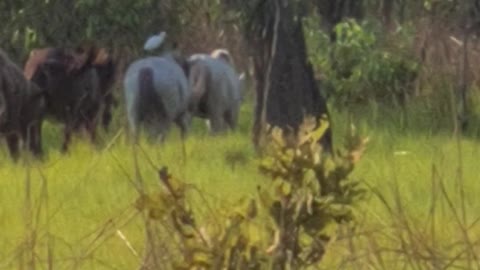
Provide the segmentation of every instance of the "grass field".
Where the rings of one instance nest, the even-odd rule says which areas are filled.
[[[476,222],[480,215],[480,200],[476,199],[480,186],[478,164],[480,153],[480,144],[475,135],[458,141],[448,129],[437,128],[437,124],[412,115],[406,117],[396,111],[367,108],[356,110],[352,117],[359,131],[371,138],[365,155],[354,172],[354,177],[362,179],[371,191],[366,201],[359,205],[355,231],[350,231],[347,226],[342,226],[337,240],[332,243],[320,269],[433,269],[435,264],[452,267],[461,266],[477,270],[475,251],[479,254],[480,230]],[[0,166],[0,269],[23,269],[20,265],[34,266],[28,259],[34,250],[36,269],[47,269],[46,265],[54,265],[53,269],[138,269],[144,244],[144,224],[132,205],[138,194],[135,188],[134,154],[121,129],[102,136],[104,142],[94,148],[84,140],[76,140],[69,155],[60,155],[60,132],[56,126],[48,123],[45,127],[45,148],[49,156],[42,162],[34,162],[29,166],[12,164],[3,145]],[[158,145],[143,141],[137,154],[140,172],[146,187],[155,188],[158,184],[157,169],[165,164],[173,174],[194,184],[205,193],[213,207],[225,208],[241,196],[254,194],[256,184],[265,180],[258,172],[254,150],[250,142],[251,106],[245,105],[242,111],[240,129],[233,134],[217,137],[209,137],[202,122],[196,121],[186,142],[186,159],[183,153],[177,130],[173,129],[166,144]],[[338,147],[349,123],[346,113],[333,112],[335,139]],[[233,167],[225,156],[232,152],[247,158]],[[128,240],[134,252],[117,233],[119,229]],[[195,204],[201,208],[202,200]]]

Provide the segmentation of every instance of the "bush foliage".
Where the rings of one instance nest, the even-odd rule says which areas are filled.
[[[380,35],[375,32],[375,26],[367,22],[359,23],[354,20],[347,20],[335,26],[336,41],[331,43],[327,34],[320,31],[313,30],[318,23],[314,16],[306,19],[307,36],[310,52],[310,59],[320,72],[326,95],[339,107],[344,107],[349,104],[373,100],[389,102],[403,103],[408,95],[412,93],[413,85],[419,71],[419,63],[410,55],[406,54],[405,46],[409,46],[410,40],[406,34],[407,29],[401,29],[390,37],[390,41],[383,41]]]
[[[337,152],[335,156],[324,154],[318,141],[324,133],[327,124],[315,128],[314,119],[306,120],[298,135],[284,135],[280,130],[274,129],[265,156],[260,162],[259,169],[272,181],[259,184],[257,196],[243,199],[220,220],[199,222],[199,215],[189,203],[187,193],[191,188],[183,181],[170,175],[166,167],[159,171],[159,176],[164,190],[154,195],[143,195],[137,200],[136,208],[147,213],[149,219],[157,221],[175,235],[178,245],[168,247],[177,250],[169,254],[177,254],[181,256],[170,258],[168,263],[172,269],[287,269],[305,269],[320,262],[326,250],[327,245],[335,234],[335,224],[352,221],[355,203],[361,199],[365,191],[359,181],[350,179],[349,176],[362,154],[367,141],[353,133],[347,138],[344,150]]]

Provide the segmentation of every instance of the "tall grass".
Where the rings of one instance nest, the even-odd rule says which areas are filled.
[[[421,107],[411,108],[408,114],[398,110],[373,104],[362,108],[351,108],[350,113],[333,111],[335,143],[340,144],[351,120],[363,134],[370,136],[370,141],[366,154],[354,173],[356,177],[362,178],[371,191],[368,199],[358,209],[356,223],[342,228],[328,251],[321,269],[371,269],[447,269],[455,267],[477,269],[480,234],[478,226],[480,203],[475,197],[480,185],[477,166],[480,155],[480,145],[475,136],[460,139],[458,144],[453,135],[425,115],[412,112],[421,111]],[[135,269],[141,265],[145,246],[145,223],[132,205],[137,197],[133,150],[118,121],[117,129],[102,135],[103,142],[93,147],[84,139],[76,138],[69,154],[60,154],[60,131],[54,123],[45,125],[45,147],[48,153],[44,161],[31,161],[28,165],[11,163],[4,147],[0,165],[0,269]],[[173,174],[197,186],[216,211],[229,211],[229,204],[244,195],[253,195],[257,183],[264,180],[257,170],[257,163],[250,137],[252,114],[251,106],[247,104],[242,109],[240,128],[237,132],[215,137],[209,136],[202,121],[196,120],[186,143],[186,160],[175,128],[162,146],[141,139],[137,152],[139,173],[142,177],[145,190],[159,186],[157,169],[165,164]],[[192,198],[199,209],[203,207],[202,198]],[[461,215],[464,201],[465,219]],[[466,193],[459,192],[460,183]]]
[[[381,108],[370,113],[364,108],[360,109],[361,113],[355,113],[354,121],[367,133],[371,135],[371,144],[355,175],[364,178],[371,191],[371,197],[359,210],[359,217],[354,232],[348,226],[330,251],[333,256],[328,256],[326,265],[334,265],[342,269],[378,268],[383,269],[478,269],[479,233],[477,227],[480,215],[477,210],[480,203],[476,198],[476,192],[479,188],[478,178],[477,160],[480,156],[478,139],[472,130],[469,138],[458,138],[452,135],[445,120],[440,123],[432,123],[428,129],[428,118],[422,119],[414,112],[422,108],[417,107],[407,112]],[[341,121],[342,115],[334,114],[337,118],[337,123]]]

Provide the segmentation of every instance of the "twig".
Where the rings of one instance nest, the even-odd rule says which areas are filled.
[[[116,231],[116,232],[120,239],[125,243],[128,248],[132,253],[135,257],[139,258],[138,252],[135,250],[124,234],[119,230]]]

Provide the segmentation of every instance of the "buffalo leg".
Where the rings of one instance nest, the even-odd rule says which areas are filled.
[[[112,119],[112,115],[110,111],[110,108],[109,108],[105,110],[102,117],[102,125],[105,131],[108,131],[109,127],[110,124]]]
[[[237,125],[238,115],[238,110],[236,109],[229,109],[225,114],[225,120],[228,125],[231,129],[231,130],[235,130]]]
[[[114,104],[113,96],[110,94],[105,97],[105,103],[103,112],[102,117],[102,125],[105,131],[108,131],[110,124],[112,120],[112,108]]]
[[[210,126],[210,130],[211,134],[216,134],[220,133],[223,129],[223,114],[215,111],[214,110],[209,118]]]
[[[210,121],[210,133],[213,135],[220,133],[224,130],[224,128],[225,112],[228,110],[223,103],[224,101],[218,95],[214,95],[210,94],[207,101],[206,105],[207,105],[208,118]]]
[[[139,139],[139,133],[140,113],[140,109],[137,103],[136,102],[132,102],[128,104],[127,105],[127,109],[129,132],[132,137],[133,137],[133,141],[134,143],[138,143]]]
[[[17,160],[19,156],[19,138],[18,134],[14,133],[13,133],[6,135],[6,139],[8,147],[11,157],[15,160]]]
[[[91,143],[94,144],[96,141],[96,129],[97,123],[95,119],[86,122],[86,127],[89,134]]]
[[[64,153],[68,151],[68,147],[70,143],[72,134],[72,127],[69,125],[65,125],[64,132],[64,139],[62,147],[62,152],[64,152]]]
[[[187,113],[185,113],[181,115],[175,120],[175,122],[177,125],[179,127],[182,140],[184,140],[186,137],[190,123],[190,115]]]
[[[147,129],[149,138],[155,141],[162,143],[164,143],[166,139],[166,136],[171,125],[171,121],[164,119],[160,119],[160,120],[149,123]]]
[[[28,138],[29,136],[29,146],[30,150],[34,155],[38,157],[42,155],[43,153],[41,139],[42,141],[41,131],[42,123],[40,122],[31,127],[30,126]]]

